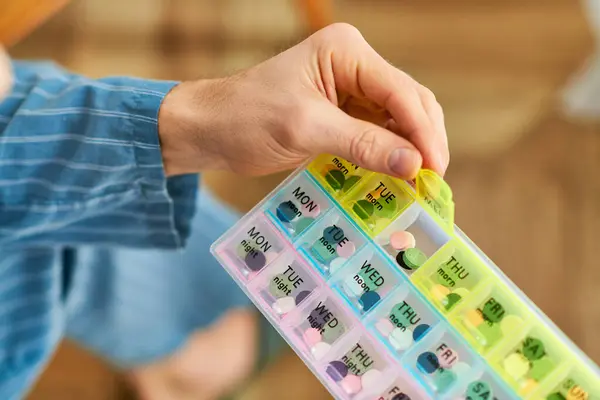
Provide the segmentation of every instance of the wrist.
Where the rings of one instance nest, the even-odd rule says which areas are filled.
[[[159,111],[158,118],[158,131],[165,173],[168,176],[197,173],[218,165],[214,151],[211,147],[211,137],[218,128],[214,125],[218,111],[212,102],[214,97],[216,80],[198,80],[200,81],[183,82],[173,88],[165,97]]]

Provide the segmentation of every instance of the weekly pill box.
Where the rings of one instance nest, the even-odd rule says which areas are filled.
[[[600,371],[454,224],[454,207],[451,190],[443,180],[431,171],[422,169],[413,183],[365,170],[339,157],[322,155],[294,173],[212,245],[211,251],[256,305],[336,399],[379,400],[438,399],[489,400],[515,399],[582,400],[600,399]]]

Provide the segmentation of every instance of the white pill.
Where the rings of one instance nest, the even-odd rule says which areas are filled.
[[[328,353],[332,346],[327,343],[323,342],[320,342],[316,344],[311,348],[311,352],[313,356],[316,360],[320,360],[321,359]]]
[[[337,272],[344,264],[347,260],[347,259],[342,257],[338,257],[331,261],[330,265],[329,266],[330,273],[333,274]]]
[[[377,329],[382,335],[386,337],[390,335],[394,329],[394,325],[386,318],[382,318],[375,325]]]
[[[362,281],[362,278],[358,277],[355,275],[351,275],[345,280],[345,284],[348,290],[357,297],[363,294],[364,290],[364,289],[360,283],[355,279],[355,277],[360,280]]]
[[[289,296],[285,297],[284,297],[277,299],[273,305],[273,310],[280,315],[285,314],[291,311],[296,307],[296,303],[294,298]]]
[[[371,369],[364,373],[361,378],[361,382],[363,390],[370,390],[378,386],[381,382],[382,373],[376,369]]]
[[[400,351],[408,349],[414,342],[413,337],[413,332],[409,329],[404,330],[400,328],[395,328],[389,336],[389,340],[392,345],[395,349]]]

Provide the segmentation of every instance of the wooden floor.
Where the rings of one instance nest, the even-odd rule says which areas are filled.
[[[337,19],[355,23],[378,51],[432,88],[445,107],[453,157],[448,179],[454,191],[458,224],[591,358],[600,363],[600,306],[600,265],[596,240],[600,227],[600,125],[568,122],[557,111],[557,94],[563,83],[582,64],[592,45],[576,0],[486,0],[436,0],[420,1],[348,0],[337,2]],[[94,75],[118,72],[161,77],[182,78],[218,74],[256,63],[297,38],[300,31],[289,10],[279,10],[289,18],[293,30],[281,23],[267,34],[242,15],[235,19],[235,6],[244,0],[229,0],[218,11],[229,14],[225,20],[215,10],[206,17],[200,48],[190,45],[189,37],[176,28],[177,12],[166,29],[172,37],[188,40],[185,45],[171,49],[171,63],[147,41],[133,49],[102,39],[102,32],[86,32],[84,27],[63,31],[58,22],[46,28],[55,35],[70,35],[66,41],[69,51],[60,52],[59,59],[74,69]],[[66,343],[33,393],[30,399],[116,399],[116,378],[96,361]],[[325,399],[329,397],[301,363],[289,353],[246,390],[240,398],[246,400],[273,398],[285,387],[286,399]],[[226,174],[210,174],[204,179],[225,200],[232,200],[231,186],[249,195],[233,203],[244,210],[263,197],[283,176],[250,180]],[[15,51],[25,57],[43,51],[47,36],[40,33]],[[207,46],[208,38],[219,38],[213,47]],[[77,6],[69,14],[77,15]],[[203,0],[204,5],[217,4]]]

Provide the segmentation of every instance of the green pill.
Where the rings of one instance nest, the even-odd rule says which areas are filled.
[[[538,339],[530,337],[528,337],[523,341],[522,352],[523,354],[528,360],[533,361],[541,359],[545,354],[545,349],[544,345],[542,341]]]
[[[340,190],[343,186],[345,182],[345,175],[339,170],[331,170],[325,175],[325,179],[327,183],[331,186],[332,189],[336,190]]]
[[[503,306],[497,301],[493,298],[490,298],[484,305],[482,312],[484,319],[493,323],[499,322],[505,317],[506,312]]]
[[[438,393],[442,393],[446,392],[455,382],[457,378],[456,374],[453,371],[446,369],[441,368],[436,371],[433,380]]]
[[[346,192],[350,190],[360,179],[362,177],[355,175],[348,177],[345,181],[342,188],[342,192]]]
[[[399,252],[396,258],[399,265],[403,268],[409,270],[416,270],[422,266],[427,260],[427,256],[423,252],[417,248],[410,248],[406,250]]]
[[[366,200],[359,200],[354,204],[353,209],[353,210],[360,219],[365,220],[369,218],[373,213],[374,209],[374,205],[368,201]]]
[[[451,294],[447,295],[443,302],[444,306],[445,306],[446,310],[448,310],[458,303],[461,299],[461,295],[454,293],[449,293]]]
[[[481,340],[482,344],[486,346],[490,346],[494,344],[503,338],[502,330],[498,324],[490,324],[486,322],[482,322],[478,327],[479,332],[483,336],[483,340]]]
[[[485,382],[481,381],[475,381],[470,383],[466,391],[466,400],[490,399],[494,399],[492,390],[489,384]]]
[[[540,382],[554,370],[555,366],[551,359],[547,358],[543,358],[532,362],[531,368],[528,374],[530,378],[538,382]]]
[[[376,216],[389,219],[392,219],[396,213],[397,209],[397,202],[396,198],[386,199],[380,198],[377,203],[381,206],[375,208],[374,213]]]
[[[546,397],[546,400],[566,400],[566,399],[561,393],[557,392],[555,393],[553,393]]]
[[[315,219],[306,217],[307,218],[301,218],[298,222],[294,223],[295,234],[298,235],[305,231],[314,221],[314,220]]]

